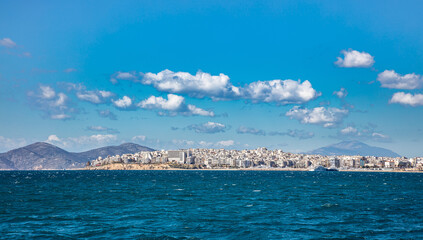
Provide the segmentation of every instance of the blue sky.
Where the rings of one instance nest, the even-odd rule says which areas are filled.
[[[406,156],[422,155],[423,58],[422,1],[320,1],[315,3],[307,1],[213,1],[103,1],[99,3],[92,1],[53,2],[49,1],[11,1],[0,4],[0,151],[5,151],[37,141],[47,141],[71,151],[80,151],[100,146],[132,142],[159,149],[198,147],[229,148],[243,149],[264,146],[295,152],[307,151],[343,140],[359,140],[375,146],[385,147]]]

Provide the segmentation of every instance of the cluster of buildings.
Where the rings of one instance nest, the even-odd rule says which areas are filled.
[[[305,169],[320,166],[328,168],[349,169],[361,168],[378,169],[404,169],[423,170],[423,158],[387,157],[361,156],[329,156],[287,153],[280,150],[269,150],[263,147],[253,150],[237,150],[215,149],[196,149],[149,151],[144,151],[132,154],[127,154],[111,156],[104,158],[99,157],[95,160],[88,162],[86,166],[96,167],[114,163],[137,164],[167,164],[181,168],[208,168],[210,169],[217,168],[297,168]]]

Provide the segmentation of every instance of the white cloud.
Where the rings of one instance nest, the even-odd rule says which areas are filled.
[[[208,123],[200,124],[195,124],[188,126],[188,129],[193,130],[198,133],[209,133],[209,134],[221,132],[226,132],[224,131],[228,128],[223,124],[214,122],[206,122]]]
[[[113,103],[115,107],[119,108],[120,109],[128,109],[132,106],[132,102],[131,98],[127,97],[129,96],[124,96],[123,98],[116,100],[112,100]]]
[[[188,110],[187,112],[183,112],[184,115],[193,115],[208,116],[213,117],[215,115],[214,112],[205,110],[197,107],[194,105],[188,104],[187,106]]]
[[[208,111],[189,104],[187,105],[185,101],[184,97],[172,94],[167,94],[168,99],[161,97],[151,96],[147,99],[142,101],[138,104],[139,107],[145,109],[154,109],[167,111],[171,115],[175,115],[179,114],[184,115],[193,115],[210,116],[214,116],[214,113],[212,111]],[[158,113],[163,115],[166,113],[160,112]]]
[[[237,129],[237,133],[240,134],[245,134],[262,135],[262,136],[266,135],[265,131],[260,129],[251,128],[243,126],[241,126]]]
[[[69,107],[68,98],[64,93],[57,93],[54,89],[49,86],[40,85],[39,90],[38,88],[38,93],[32,91],[28,92],[28,95],[31,99],[30,103],[43,112],[52,119],[64,120],[67,119],[72,118],[71,113],[75,113],[76,109]]]
[[[343,134],[356,134],[358,131],[356,128],[349,126],[345,128],[340,130],[340,133]]]
[[[58,136],[53,134],[47,138],[46,142],[62,147],[66,148],[66,150],[78,150],[76,151],[84,150],[96,147],[101,147],[105,146],[109,144],[116,144],[118,139],[116,135],[108,134],[103,135],[99,134],[87,136],[60,138]]]
[[[219,146],[228,147],[234,145],[235,142],[232,140],[223,140],[218,142],[215,144]]]
[[[366,140],[371,140],[381,142],[388,142],[392,140],[389,136],[376,131],[376,127],[369,124],[369,126],[365,126],[364,128],[357,128],[352,126],[348,126],[342,129],[338,132],[337,138],[342,139]]]
[[[398,103],[404,105],[409,105],[414,107],[417,106],[422,106],[423,104],[423,94],[414,94],[401,92],[397,92],[396,94],[395,92],[389,102],[390,103]]]
[[[311,83],[307,80],[302,83],[300,81],[288,80],[273,80],[271,81],[259,81],[251,83],[242,90],[244,98],[249,99],[254,102],[275,102],[281,104],[304,103],[316,98],[321,94],[316,92],[312,87]]]
[[[26,145],[27,145],[27,141],[25,139],[21,138],[17,139],[13,139],[1,136],[0,137],[0,152],[8,151],[17,148],[22,147]]]
[[[348,94],[347,90],[345,88],[341,88],[339,91],[335,91],[334,90],[333,95],[335,95],[339,98],[341,99],[346,97]]]
[[[355,51],[357,50],[348,49],[350,50],[342,50],[341,52],[344,56],[344,58],[338,57],[337,56],[337,61],[334,63],[340,67],[351,68],[357,67],[355,68],[364,67],[371,67],[374,63],[374,57],[369,54],[370,53]]]
[[[114,95],[113,93],[109,91],[99,90],[98,93],[99,93],[101,97],[106,98],[112,97]]]
[[[421,88],[423,85],[423,76],[413,73],[402,75],[401,75],[397,73],[393,70],[386,70],[383,72],[378,74],[377,80],[381,83],[381,86],[385,88],[400,89],[414,89]]]
[[[139,81],[137,76],[138,76],[136,72],[118,72],[114,74],[113,75],[110,80],[113,84],[115,84],[119,81],[117,80],[126,80]]]
[[[139,105],[141,108],[148,109],[160,109],[172,111],[175,111],[180,109],[184,102],[184,97],[172,94],[167,94],[168,98],[167,100],[162,97],[159,97],[151,96],[147,99],[140,102]]]
[[[379,141],[385,142],[386,141],[390,141],[391,138],[387,135],[381,133],[377,133],[376,132],[372,133],[372,136],[374,140]]]
[[[45,99],[50,99],[54,97],[55,97],[56,94],[54,90],[49,86],[42,86],[41,84],[40,88],[41,92],[41,97]]]
[[[77,92],[79,93],[76,93],[77,98],[81,100],[86,101],[97,104],[101,102],[101,101],[98,95],[93,92],[87,92],[83,93]]]
[[[228,100],[245,99],[254,102],[274,102],[280,104],[303,103],[316,98],[321,95],[313,89],[309,81],[305,81],[283,80],[259,81],[251,83],[244,87],[237,87],[232,84],[228,76],[222,73],[214,76],[210,74],[198,71],[194,76],[187,72],[174,72],[167,69],[158,73],[138,73],[131,72],[123,73],[118,71],[112,79],[112,83],[120,79],[129,80],[147,85],[151,85],[160,91],[171,93],[186,94],[192,97],[200,98],[209,97],[215,100]]]
[[[56,135],[50,135],[47,140],[47,142],[51,142],[49,143],[56,142],[60,142],[61,141],[59,137]]]
[[[153,85],[157,90],[173,93],[189,94],[191,96],[201,98],[207,96],[217,98],[232,98],[235,96],[239,95],[239,89],[233,86],[229,81],[229,77],[222,73],[216,76],[199,71],[195,75],[185,72],[174,72],[167,69],[156,74],[152,73],[147,73],[143,74],[141,82],[147,85]]]
[[[50,119],[63,120],[71,118],[71,116],[66,114],[54,114],[50,116],[52,118]]]
[[[337,125],[342,122],[343,118],[347,116],[349,112],[347,109],[332,108],[318,107],[312,109],[304,108],[300,108],[299,106],[295,106],[288,111],[285,115],[291,118],[291,119],[295,119],[299,121],[304,124],[312,124],[321,125],[324,127],[332,127]]]
[[[82,84],[65,83],[65,84],[68,88],[68,90],[75,90],[77,98],[83,101],[86,101],[91,103],[96,104],[104,103],[110,101],[110,97],[114,96],[113,92],[102,90],[87,90],[85,86]]]
[[[10,48],[16,47],[16,43],[14,42],[9,38],[2,38],[4,39],[0,39],[0,45],[5,47]]]

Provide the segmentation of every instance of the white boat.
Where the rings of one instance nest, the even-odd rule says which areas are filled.
[[[328,170],[324,167],[322,166],[319,166],[315,167],[316,168],[309,170],[312,171],[326,171]]]

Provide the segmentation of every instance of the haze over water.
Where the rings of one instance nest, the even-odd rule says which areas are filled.
[[[313,172],[255,171],[39,171],[0,172],[0,235],[2,239],[39,238],[71,239],[76,238],[110,238],[131,239],[138,238],[183,239],[314,239],[329,238],[362,239],[410,239],[423,238],[423,230],[421,204],[423,200],[423,174],[407,173]]]

